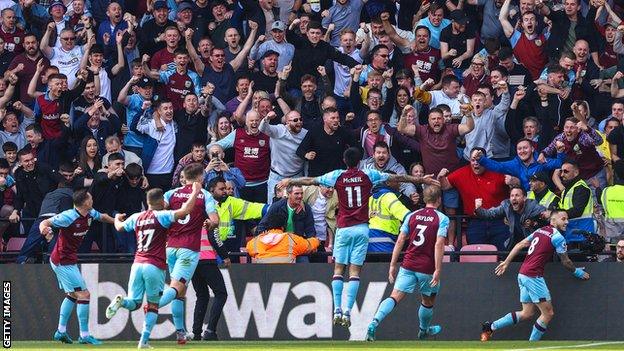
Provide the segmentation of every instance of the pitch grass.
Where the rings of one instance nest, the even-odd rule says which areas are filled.
[[[474,341],[378,341],[373,343],[341,341],[254,341],[243,342],[237,341],[213,342],[190,342],[183,346],[176,345],[174,341],[155,341],[151,343],[155,350],[173,350],[177,351],[196,350],[234,350],[238,351],[251,350],[341,350],[408,350],[412,351],[423,350],[446,350],[450,351],[459,350],[504,350],[509,351],[550,350],[624,350],[624,342],[578,341],[544,341],[536,343],[530,343],[526,341],[493,341],[485,343]],[[67,345],[49,341],[15,341],[11,347],[15,349],[34,350],[48,349],[55,350],[75,349],[80,350],[90,349],[99,350],[136,350],[137,342],[121,341],[110,341],[100,346],[83,345],[75,344]]]

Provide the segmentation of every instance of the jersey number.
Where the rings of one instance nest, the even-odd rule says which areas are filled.
[[[531,242],[531,244],[528,250],[528,255],[532,254],[535,249],[536,246],[539,241],[539,237],[535,237]]]
[[[142,252],[140,251],[145,252],[149,249],[149,245],[151,244],[155,230],[153,229],[146,229],[138,232],[138,234],[137,251]]]
[[[361,192],[362,194],[361,188],[360,186],[357,186],[353,187],[346,187],[345,190],[347,192],[348,208],[354,208],[354,201],[357,207],[361,207],[362,205],[362,197]]]
[[[424,236],[425,231],[427,228],[427,226],[418,224],[420,225],[415,226],[418,231],[417,236],[415,240],[413,240],[412,244],[417,247],[422,245],[425,241],[425,234]]]

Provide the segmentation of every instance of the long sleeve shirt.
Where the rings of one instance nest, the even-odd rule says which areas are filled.
[[[488,157],[500,158],[509,156],[509,137],[505,140],[501,140],[502,138],[494,137],[497,135],[497,131],[501,130],[505,134],[505,120],[510,104],[510,93],[502,94],[500,103],[492,109],[487,109],[479,116],[474,115],[474,120],[475,128],[469,133],[465,135],[466,142],[466,146],[464,150],[464,159],[470,160],[470,151],[475,147],[481,147],[485,148]],[[465,116],[461,123],[466,123]]]
[[[270,138],[271,160],[271,170],[281,176],[286,177],[292,177],[302,172],[304,164],[304,160],[297,156],[297,149],[309,131],[302,129],[299,133],[295,134],[290,131],[284,124],[276,125],[271,125],[266,119],[262,119],[259,126],[259,130],[263,133],[267,134]]]

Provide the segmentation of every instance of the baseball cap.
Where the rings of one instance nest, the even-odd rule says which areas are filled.
[[[261,56],[261,60],[267,57],[272,55],[276,55],[279,56],[279,53],[273,50],[269,50],[267,51]]]
[[[50,13],[52,9],[56,6],[62,6],[64,10],[64,12],[67,12],[67,8],[63,2],[64,1],[60,1],[56,0],[58,1],[52,1],[49,6],[48,8],[48,12]]]
[[[532,175],[531,174],[530,180],[540,181],[545,183],[548,184],[549,182],[549,178],[547,173],[540,171],[541,172],[537,172]]]
[[[140,79],[136,85],[141,88],[144,88],[150,86],[150,87],[154,87],[155,83],[152,79],[145,77],[141,79]]]
[[[286,27],[285,23],[281,21],[278,20],[278,21],[273,22],[272,27],[271,25],[271,30],[274,30],[285,31]]]
[[[166,1],[160,0],[158,0],[154,2],[153,7],[154,10],[164,9],[168,9],[168,7]]]
[[[181,12],[185,10],[193,10],[193,6],[192,4],[187,2],[182,2],[184,3],[179,4],[177,10],[178,13]]]
[[[450,14],[450,18],[455,22],[461,25],[465,25],[469,22],[468,18],[465,13],[461,10],[453,10]]]

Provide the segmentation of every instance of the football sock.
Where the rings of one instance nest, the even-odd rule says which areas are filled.
[[[80,337],[85,337],[89,336],[89,327],[88,323],[89,315],[89,301],[82,300],[78,300],[76,309],[79,323]]]
[[[387,297],[389,298],[384,299],[379,306],[373,320],[373,323],[378,324],[391,312],[396,305],[396,301],[391,297]]]
[[[340,275],[335,275],[333,276],[332,285],[333,299],[334,305],[334,311],[338,310],[336,309],[341,309],[342,305],[342,295],[344,282],[343,281],[343,277]]]
[[[76,304],[76,299],[70,296],[66,296],[61,305],[59,315],[58,331],[62,333],[66,332],[67,323]]]
[[[519,313],[517,312],[511,312],[497,320],[492,323],[491,328],[493,330],[501,329],[508,326],[517,324],[520,320]]]
[[[538,319],[534,325],[529,339],[531,341],[539,341],[545,332],[547,328],[547,324]]]
[[[156,322],[158,314],[157,313],[158,309],[152,309],[148,307],[148,311],[145,316],[145,319],[142,333],[140,341],[141,344],[145,344],[148,343],[151,332]]]
[[[347,287],[347,302],[346,300],[347,305],[345,310],[350,311],[355,303],[360,283],[360,278],[358,277],[350,277],[349,280]]]
[[[131,311],[135,310],[137,308],[137,304],[135,300],[127,298],[124,298],[121,303],[121,307],[125,308]]]
[[[425,306],[422,302],[418,312],[419,322],[419,328],[424,331],[427,331],[431,321],[433,313],[433,306]]]
[[[174,287],[169,287],[164,290],[162,295],[159,301],[159,308],[161,308],[167,305],[173,301],[176,297],[178,293],[178,292]]]
[[[184,298],[175,298],[171,304],[171,309],[174,323],[176,330],[185,330],[184,315]]]

